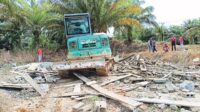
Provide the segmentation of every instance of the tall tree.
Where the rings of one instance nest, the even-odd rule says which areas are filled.
[[[52,5],[47,2],[43,2],[39,4],[37,1],[38,0],[32,0],[29,2],[28,2],[25,0],[17,0],[17,2],[16,2],[18,5],[22,14],[21,16],[23,17],[25,21],[24,22],[28,30],[31,31],[34,37],[34,45],[39,45],[39,38],[43,30],[47,29],[48,25],[51,25],[51,22],[50,22],[54,16],[54,15],[50,13],[50,10],[52,10]]]

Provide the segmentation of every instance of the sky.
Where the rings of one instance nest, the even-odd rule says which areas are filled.
[[[156,21],[161,24],[168,25],[166,26],[173,25],[180,25],[184,23],[184,21],[191,19],[200,18],[200,0],[145,0],[145,5],[143,6],[152,6],[154,7],[154,11],[153,13],[156,17]]]

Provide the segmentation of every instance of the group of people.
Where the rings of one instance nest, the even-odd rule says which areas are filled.
[[[148,41],[148,46],[149,52],[157,52],[156,47],[156,42],[155,38],[151,37]],[[171,49],[172,51],[176,51],[177,39],[175,35],[170,38],[171,45]],[[179,39],[180,48],[183,49],[184,45],[183,47],[184,43],[184,39],[183,36],[180,36]],[[169,47],[167,43],[164,43],[163,47],[163,51],[166,52],[170,51],[169,50]]]

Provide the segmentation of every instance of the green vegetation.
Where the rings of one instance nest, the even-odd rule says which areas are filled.
[[[183,35],[188,42],[193,43],[198,43],[200,40],[200,19],[190,20],[186,21],[184,25],[179,26],[175,26],[165,27],[167,26],[156,24],[155,17],[152,13],[154,9],[150,6],[146,7],[142,7],[143,1],[139,0],[74,0],[39,0],[42,2],[38,2],[38,0],[0,0],[0,49],[4,48],[13,50],[14,49],[33,49],[38,46],[42,46],[49,49],[55,49],[60,48],[65,46],[65,39],[63,19],[63,15],[66,13],[81,13],[85,12],[90,13],[91,17],[92,26],[93,32],[106,32],[109,27],[114,27],[115,29],[114,35],[116,38],[125,39],[130,43],[135,40],[147,41],[150,37],[154,36],[158,40],[165,41],[172,35],[178,36]]]

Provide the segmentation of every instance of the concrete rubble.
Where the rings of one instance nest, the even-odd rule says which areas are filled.
[[[86,77],[93,81],[86,83],[81,82],[77,77],[75,81],[76,82],[70,81],[66,83],[61,83],[62,78],[58,75],[58,71],[53,70],[53,63],[50,62],[46,63],[33,63],[31,64],[13,67],[12,72],[18,74],[15,78],[9,81],[10,84],[30,84],[19,74],[24,74],[29,75],[44,93],[48,95],[52,90],[61,89],[62,87],[63,91],[57,93],[52,97],[67,97],[78,102],[77,104],[72,107],[74,111],[93,110],[94,106],[105,109],[105,110],[109,109],[109,105],[108,100],[117,100],[112,98],[102,101],[98,98],[105,98],[105,96],[101,93],[89,87],[93,85],[97,85],[106,90],[111,91],[122,96],[125,96],[135,101],[140,105],[133,108],[127,108],[132,111],[141,110],[146,112],[150,110],[152,106],[156,108],[161,110],[168,109],[172,111],[190,112],[195,109],[199,111],[199,110],[195,108],[200,108],[200,71],[199,73],[200,66],[195,64],[193,68],[186,66],[181,66],[165,62],[158,60],[150,60],[143,57],[139,55],[132,55],[124,58],[119,58],[119,56],[115,58],[116,62],[113,66],[113,68],[109,75],[105,77],[96,76],[95,74],[88,77]],[[94,99],[93,104],[86,102],[90,100],[95,97],[97,97],[97,99]],[[195,58],[194,62],[196,63],[200,60]],[[54,86],[58,83],[60,87]],[[23,87],[21,91],[24,91]],[[120,105],[124,105],[120,103]]]

